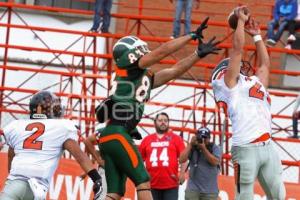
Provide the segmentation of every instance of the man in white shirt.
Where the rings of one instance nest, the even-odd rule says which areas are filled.
[[[102,191],[101,178],[97,171],[93,166],[87,155],[82,152],[78,144],[78,131],[73,122],[66,119],[61,119],[62,115],[62,108],[60,99],[52,93],[47,91],[40,91],[33,96],[29,103],[30,111],[30,119],[15,120],[8,125],[3,129],[3,134],[9,147],[8,152],[8,167],[9,173],[3,190],[0,194],[0,200],[7,200],[17,199],[22,200],[44,200],[48,191],[51,179],[57,167],[60,158],[64,150],[68,150],[71,154],[75,158],[82,168],[89,176],[93,180],[94,184],[93,188],[95,195],[94,199],[98,198]]]

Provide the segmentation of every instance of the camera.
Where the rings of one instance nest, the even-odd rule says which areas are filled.
[[[198,143],[203,143],[204,139],[209,138],[210,138],[210,131],[209,129],[205,127],[202,127],[198,129],[196,133],[196,138]]]
[[[211,137],[210,136],[211,133],[209,129],[205,127],[202,127],[200,128],[196,131],[196,139],[198,144],[195,144],[193,146],[193,150],[196,150],[196,152],[200,152],[202,151],[199,151],[199,146],[197,145],[200,144],[204,143],[204,140]],[[214,144],[210,142],[209,142],[205,144],[206,147],[209,152],[212,153],[213,151],[213,146]]]
[[[200,132],[199,134],[198,130],[196,134],[196,139],[198,143],[203,143],[203,138],[201,134]]]

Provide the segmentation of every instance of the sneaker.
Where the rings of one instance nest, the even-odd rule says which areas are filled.
[[[294,42],[296,39],[295,35],[291,34],[287,39],[287,42]]]
[[[285,49],[289,49],[290,51],[291,47],[291,44],[287,44],[285,47]]]
[[[267,46],[272,47],[276,45],[276,41],[272,39],[269,39],[265,42],[267,42]]]
[[[173,36],[168,37],[172,40],[176,38]]]

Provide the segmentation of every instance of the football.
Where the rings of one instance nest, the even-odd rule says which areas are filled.
[[[232,12],[229,14],[228,19],[228,23],[231,28],[235,30],[237,26],[238,20],[238,15],[237,17],[238,13],[237,14],[238,10],[241,7],[237,7],[235,8],[234,8]],[[249,10],[246,8],[243,9],[245,14],[249,13]],[[246,23],[247,24],[249,22],[250,16],[248,20]]]

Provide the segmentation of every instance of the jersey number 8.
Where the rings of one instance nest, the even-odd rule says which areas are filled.
[[[136,90],[136,94],[135,96],[137,101],[142,102],[143,102],[147,99],[148,95],[148,92],[150,88],[150,81],[149,77],[145,75],[142,79],[141,84]]]

